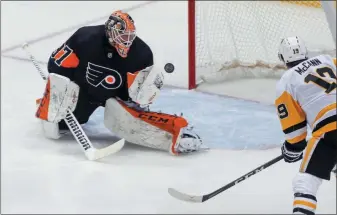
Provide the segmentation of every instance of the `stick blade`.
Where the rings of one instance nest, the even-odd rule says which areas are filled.
[[[97,160],[105,157],[118,152],[122,149],[125,143],[125,139],[121,139],[113,144],[104,148],[92,150],[93,151],[88,151],[86,154],[89,160]]]
[[[200,203],[204,201],[202,201],[203,197],[204,196],[199,196],[189,195],[176,190],[173,188],[168,188],[168,193],[173,197],[183,201],[195,203]]]

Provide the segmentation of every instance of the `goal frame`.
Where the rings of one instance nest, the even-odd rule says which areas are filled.
[[[196,16],[195,9],[195,0],[188,0],[188,89],[190,90],[196,88],[196,40],[195,38],[196,36],[195,31],[196,33],[195,27],[196,29],[195,18],[195,14]]]

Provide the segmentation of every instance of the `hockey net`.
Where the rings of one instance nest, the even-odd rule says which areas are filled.
[[[189,62],[190,72],[189,89],[197,87],[201,82],[221,82],[239,78],[279,78],[285,70],[285,68],[278,58],[277,53],[279,44],[282,38],[292,36],[300,36],[305,42],[311,56],[324,53],[335,56],[336,46],[323,10],[320,1],[196,1],[190,0],[189,5],[189,26],[190,58]]]

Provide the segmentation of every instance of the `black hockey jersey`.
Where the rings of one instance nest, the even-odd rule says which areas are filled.
[[[153,65],[153,55],[149,46],[137,36],[131,46],[127,57],[123,58],[119,55],[114,47],[110,45],[106,36],[104,24],[97,26],[87,26],[79,29],[63,44],[51,54],[48,64],[48,69],[49,73],[56,73],[69,78],[80,86],[80,91],[86,93],[90,101],[104,104],[106,100],[112,97],[118,97],[124,100],[128,99],[127,73],[134,73]]]

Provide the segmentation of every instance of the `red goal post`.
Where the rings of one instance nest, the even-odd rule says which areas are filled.
[[[279,78],[285,69],[277,56],[278,46],[282,37],[296,36],[300,36],[305,42],[311,55],[315,55],[325,53],[335,56],[336,47],[335,38],[331,33],[331,23],[328,23],[326,12],[323,10],[321,1],[202,1],[188,0],[188,29],[189,33],[188,37],[189,57],[189,79],[188,88],[191,89],[197,88],[199,84],[217,82],[221,82],[239,78]],[[336,25],[336,18],[333,23]],[[334,5],[334,11],[337,9]]]

